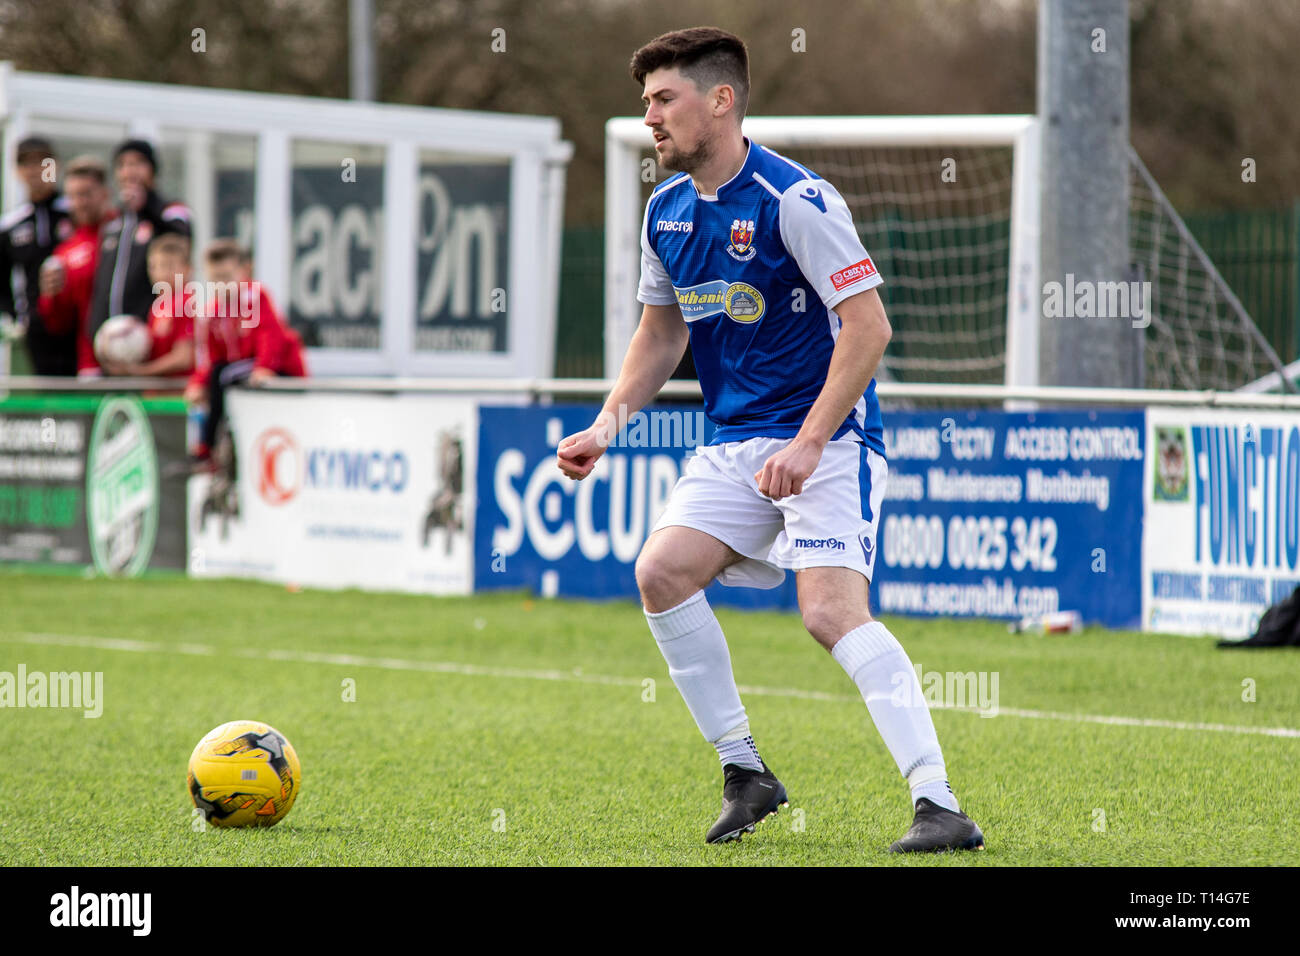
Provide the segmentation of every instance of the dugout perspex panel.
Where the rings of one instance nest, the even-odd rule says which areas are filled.
[[[201,248],[216,235],[233,236],[254,247],[255,272],[309,347],[308,364],[312,374],[548,378],[553,372],[565,168],[572,151],[555,118],[367,103],[18,72],[0,63],[0,108],[8,157],[23,135],[42,134],[52,140],[63,161],[84,152],[110,160],[113,147],[129,135],[152,140],[160,158],[158,192],[192,207],[196,242],[196,278],[201,278]],[[23,199],[16,176],[3,180],[6,209]]]

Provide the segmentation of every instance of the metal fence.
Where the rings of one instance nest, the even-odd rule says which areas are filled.
[[[1300,200],[1284,207],[1185,214],[1184,220],[1282,360],[1289,363],[1300,357]]]

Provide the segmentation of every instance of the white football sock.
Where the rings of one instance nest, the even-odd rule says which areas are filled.
[[[670,675],[704,737],[711,742],[717,742],[746,721],[746,714],[735,685],[728,648],[721,628],[702,591],[698,591],[678,606],[662,612],[644,612],[650,629],[668,665]]]
[[[761,771],[764,766],[752,737],[747,720],[746,720],[713,742],[723,765],[734,764],[746,769]]]
[[[858,687],[878,731],[912,789],[913,803],[923,796],[940,806],[956,812],[959,805],[947,785],[943,756],[921,686],[910,660],[897,640],[882,623],[873,620],[850,631],[835,644],[831,652]]]

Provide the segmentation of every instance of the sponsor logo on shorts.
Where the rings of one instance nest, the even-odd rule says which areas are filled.
[[[859,262],[831,274],[829,278],[837,291],[842,290],[846,287],[876,274],[876,270],[869,256]]]
[[[817,538],[819,539],[797,538],[794,541],[794,547],[800,548],[846,550],[846,546],[844,542],[838,539]]]

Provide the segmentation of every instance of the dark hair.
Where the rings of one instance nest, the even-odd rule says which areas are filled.
[[[207,263],[212,264],[234,260],[241,265],[251,263],[251,256],[248,250],[232,238],[221,237],[213,240],[205,250],[205,259]]]
[[[174,233],[164,233],[153,238],[148,247],[148,253],[182,258],[188,265],[191,261],[191,243],[187,237]]]
[[[115,148],[113,155],[113,159],[115,166],[122,154],[128,151],[138,153],[151,167],[156,175],[159,168],[159,163],[153,146],[149,141],[139,138],[132,138],[124,141]]]
[[[715,27],[697,27],[663,34],[643,46],[634,53],[630,65],[631,76],[639,84],[643,84],[647,74],[664,67],[676,68],[702,91],[706,91],[721,83],[731,86],[735,95],[737,120],[745,115],[749,90],[748,54],[744,43],[739,37]]]
[[[24,138],[18,142],[16,150],[16,158],[19,163],[24,162],[24,156],[39,160],[47,158],[54,158],[56,154],[50,141],[44,137],[33,135]]]

